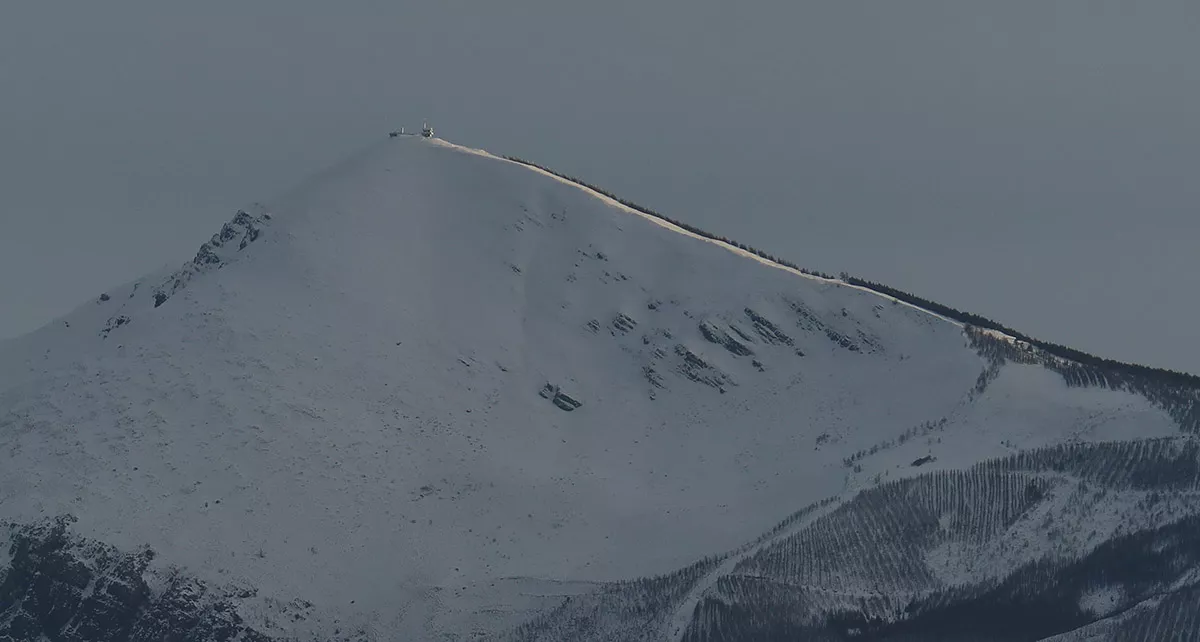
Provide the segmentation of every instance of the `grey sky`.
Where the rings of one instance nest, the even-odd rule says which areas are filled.
[[[185,3],[117,0],[105,3],[16,1],[0,7],[0,337],[26,331],[114,284],[185,258],[241,204],[267,198],[401,124],[416,126],[427,116],[449,140],[527,157],[581,176],[645,205],[826,272],[849,271],[999,320],[1037,336],[1111,357],[1200,372],[1200,342],[1196,338],[1200,182],[1193,175],[1200,166],[1200,6],[1193,2],[848,2],[758,3],[757,9],[711,0],[581,3],[555,1],[330,3],[311,0]]]

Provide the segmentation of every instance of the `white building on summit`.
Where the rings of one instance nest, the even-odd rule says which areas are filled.
[[[434,134],[434,129],[427,121],[423,123],[420,135],[425,138],[432,138]],[[413,136],[416,134],[406,132],[404,127],[399,128],[401,129],[389,132],[389,136],[393,138],[401,136]]]

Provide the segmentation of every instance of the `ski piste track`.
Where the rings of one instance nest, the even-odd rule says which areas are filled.
[[[678,641],[683,640],[698,604],[721,577],[728,574],[741,562],[755,553],[802,530],[842,505],[843,500],[837,499],[809,511],[800,519],[766,537],[750,543],[734,551],[719,565],[714,568],[692,587],[682,602],[671,615],[662,638]]]

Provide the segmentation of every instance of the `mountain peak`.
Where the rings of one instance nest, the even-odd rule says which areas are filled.
[[[556,618],[567,597],[598,615],[627,602],[620,590],[671,591],[635,625],[651,640],[686,634],[736,598],[725,578],[774,571],[788,537],[854,533],[839,519],[904,482],[976,469],[1062,444],[1158,439],[1155,452],[1177,452],[1181,422],[1146,392],[1071,378],[1048,364],[987,348],[959,322],[872,290],[801,271],[679,226],[550,172],[436,139],[398,137],[379,143],[272,202],[240,212],[179,269],[114,290],[45,328],[2,347],[0,362],[0,517],[18,525],[67,514],[79,536],[127,552],[146,545],[158,553],[143,575],[169,566],[223,591],[247,625],[267,635],[321,637],[354,624],[381,636],[568,635]],[[914,592],[929,595],[979,571],[965,560],[1004,529],[963,540],[960,518],[946,517],[947,549],[921,553]],[[1026,480],[1027,463],[1003,463],[1012,480],[988,481],[1015,512],[1062,499],[1053,483]],[[818,589],[853,601],[882,585],[868,568],[815,568]],[[1092,540],[1050,545],[1029,534],[1029,548],[998,557],[1017,568],[1043,550],[1084,555]],[[303,618],[282,625],[278,605],[304,603]],[[1138,524],[1165,525],[1164,519],[1137,512]],[[618,640],[625,628],[592,628]]]

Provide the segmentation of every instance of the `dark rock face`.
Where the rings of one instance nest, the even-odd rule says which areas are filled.
[[[733,381],[728,375],[705,360],[681,344],[677,344],[674,349],[675,355],[681,358],[677,368],[678,372],[690,380],[708,385],[724,393],[726,385],[735,385]]]
[[[803,303],[798,301],[788,301],[789,306],[797,316],[796,326],[808,332],[815,332],[822,331],[825,325],[816,313]]]
[[[549,400],[556,406],[565,411],[574,411],[583,405],[582,402],[565,393],[556,385],[547,382],[539,392],[539,395]]]
[[[662,376],[652,366],[643,366],[643,375],[650,384],[656,388],[663,389],[665,386]]]
[[[561,409],[570,412],[582,406],[582,402],[581,402],[566,394],[560,391],[553,397],[553,403]]]
[[[803,303],[789,300],[788,304],[797,315],[796,326],[807,332],[824,334],[828,339],[840,347],[855,353],[874,353],[882,351],[883,347],[878,338],[864,331],[844,308],[834,317],[824,319]],[[781,333],[777,326],[751,310],[747,308],[746,313],[755,324],[756,331],[772,338],[772,342],[780,342],[786,345],[793,345],[784,340],[788,336]]]
[[[830,328],[826,328],[825,333],[829,340],[841,347],[853,352],[861,352],[861,348],[856,343],[846,336]]]
[[[107,338],[112,331],[131,322],[130,316],[120,315],[109,319],[100,333],[100,337]]]
[[[9,534],[9,566],[0,568],[0,641],[9,642],[88,642],[115,641],[140,642],[265,642],[274,639],[251,628],[241,619],[231,598],[198,581],[173,571],[160,595],[154,595],[147,581],[148,568],[155,556],[150,548],[127,554],[107,545],[71,534],[72,517],[60,517],[33,524],[0,524]]]
[[[748,332],[735,323],[736,324],[730,324],[729,329],[735,334],[745,343],[753,343],[757,340]]]
[[[738,356],[748,356],[753,354],[753,351],[744,343],[733,337],[726,331],[710,321],[704,321],[699,326],[700,331],[706,340],[716,344],[720,345],[730,352]]]
[[[612,320],[612,326],[617,333],[625,334],[633,330],[636,326],[637,322],[627,315],[623,313],[620,313]]]
[[[174,294],[185,287],[193,277],[208,270],[220,268],[230,257],[232,253],[239,252],[258,239],[271,216],[265,211],[255,215],[239,210],[234,218],[225,224],[220,231],[200,247],[195,257],[172,275],[166,282],[154,291],[154,307],[160,307]]]

